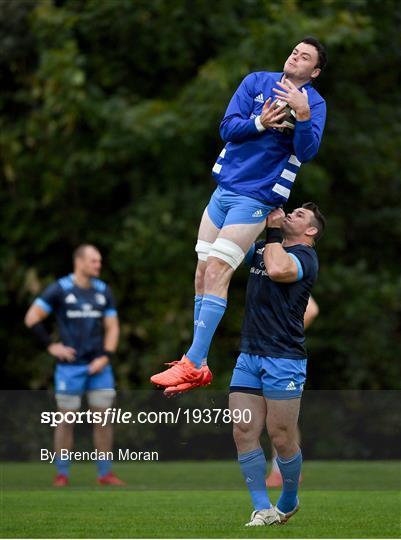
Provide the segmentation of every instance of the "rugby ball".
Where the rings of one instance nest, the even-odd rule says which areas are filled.
[[[294,110],[284,101],[278,99],[275,104],[275,108],[280,107],[285,104],[286,104],[284,111],[286,114],[280,122],[281,127],[276,129],[285,134],[291,134],[295,127],[296,118],[296,114]]]

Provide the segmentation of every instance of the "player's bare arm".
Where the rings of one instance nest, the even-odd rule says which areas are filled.
[[[48,313],[39,306],[33,303],[28,310],[25,316],[24,322],[27,327],[34,330],[36,334],[43,335],[47,332],[42,325],[43,321],[48,317]],[[76,352],[74,348],[63,345],[60,341],[55,343],[51,343],[47,345],[47,351],[53,356],[63,361],[71,362],[75,361]]]
[[[289,283],[297,281],[298,269],[294,260],[290,257],[279,243],[272,244],[267,244],[264,251],[264,262],[270,279],[276,282]]]
[[[267,243],[264,252],[264,262],[269,278],[276,282],[289,283],[296,281],[298,274],[298,269],[294,260],[284,249],[281,242],[277,241],[278,242]],[[285,216],[284,212],[280,207],[269,214],[267,221],[267,227],[271,229],[276,229],[279,231]]]
[[[105,333],[104,338],[104,349],[107,351],[114,352],[116,351],[119,339],[120,330],[118,317],[114,316],[110,317],[104,317],[104,329]]]
[[[88,372],[92,375],[101,371],[108,364],[110,360],[109,355],[113,354],[116,351],[118,343],[120,330],[119,327],[119,322],[117,316],[111,317],[105,317],[103,322],[104,326],[104,349],[107,354],[98,357],[91,361],[88,367]]]
[[[48,316],[47,312],[37,305],[33,304],[34,305],[31,305],[26,314],[24,320],[25,325],[29,328],[30,328],[36,324],[41,322],[45,320]]]
[[[317,303],[311,295],[309,299],[304,316],[304,328],[306,329],[309,327],[319,314],[319,307]]]

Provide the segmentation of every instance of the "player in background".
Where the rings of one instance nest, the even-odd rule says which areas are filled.
[[[266,480],[266,486],[270,488],[282,487],[282,478],[280,470],[277,461],[277,453],[273,445],[271,445],[272,464],[270,473]],[[309,299],[304,316],[304,329],[306,330],[312,323],[319,314],[319,309],[318,305],[312,296],[310,296]],[[299,427],[297,427],[297,444],[300,445],[301,437]],[[302,479],[300,477],[300,482]]]
[[[218,185],[201,219],[196,247],[198,262],[195,274],[195,295],[194,320],[196,329],[191,346],[181,359],[170,364],[168,369],[151,377],[153,383],[166,389],[165,393],[170,394],[182,384],[194,387],[209,385],[213,376],[205,363],[213,336],[225,312],[229,283],[234,272],[264,227],[267,215],[274,209],[286,203],[300,166],[314,158],[320,146],[326,118],[326,103],[311,84],[319,76],[327,61],[325,49],[320,42],[313,38],[304,38],[293,50],[285,62],[283,72],[258,72],[249,74],[242,82],[232,97],[220,126],[220,133],[225,145],[213,168],[213,174]],[[287,105],[295,112],[294,129],[284,129],[281,123],[286,115],[285,109]],[[277,99],[281,100],[281,105],[277,107]]]
[[[32,304],[25,316],[25,323],[57,361],[55,372],[55,395],[58,408],[62,413],[80,410],[82,394],[86,393],[90,410],[102,412],[112,405],[116,394],[113,372],[110,361],[117,348],[119,337],[119,323],[116,308],[110,287],[99,279],[102,263],[101,255],[96,246],[85,244],[78,247],[73,254],[74,272],[49,285]],[[60,449],[73,450],[74,425],[64,422],[55,427],[54,444],[57,453],[56,464],[57,474],[54,480],[54,485],[60,487],[69,484],[70,461],[60,459]],[[100,452],[112,452],[113,438],[113,428],[109,422],[104,426],[98,423],[93,425],[93,440],[95,448]],[[97,460],[98,475],[97,483],[108,485],[126,485],[111,470],[112,464],[110,460]],[[52,340],[43,322],[52,312],[55,316],[60,340],[56,342]]]
[[[284,523],[299,509],[298,488],[302,462],[302,455],[297,439],[297,426],[301,397],[306,377],[306,355],[304,331],[304,314],[318,271],[318,260],[314,245],[324,231],[325,220],[315,203],[306,203],[285,216],[283,209],[275,209],[267,218],[266,241],[256,243],[247,287],[245,312],[241,335],[240,353],[235,367],[230,385],[230,410],[251,410],[251,422],[233,423],[233,433],[238,453],[238,461],[252,500],[254,510],[247,526],[259,526]],[[267,466],[265,456],[260,444],[260,437],[265,426],[278,455],[277,460],[283,479],[283,488],[276,506],[272,506],[265,482]]]

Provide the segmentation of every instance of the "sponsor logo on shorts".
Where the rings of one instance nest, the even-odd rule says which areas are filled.
[[[206,325],[203,320],[201,320],[197,322],[197,326],[201,328],[206,328]]]
[[[287,385],[286,389],[287,391],[291,391],[296,390],[296,386],[294,382],[292,381]]]
[[[246,483],[252,483],[253,481],[253,479],[252,478],[248,476],[246,479]]]
[[[263,217],[263,211],[260,209],[259,209],[253,213],[252,216],[252,217],[256,218],[261,217]]]

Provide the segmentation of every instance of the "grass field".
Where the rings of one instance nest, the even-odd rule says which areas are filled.
[[[115,471],[130,484],[128,488],[111,488],[97,487],[94,483],[95,469],[93,464],[81,464],[73,466],[71,487],[59,489],[51,488],[53,469],[50,465],[6,463],[1,464],[1,537],[12,538],[240,538],[400,538],[400,462],[306,462],[304,466],[304,480],[300,494],[301,511],[284,526],[279,527],[248,529],[243,526],[251,514],[250,500],[236,464],[231,462],[189,462],[167,463],[116,464]],[[271,490],[271,497],[274,502],[278,499],[279,490]]]

